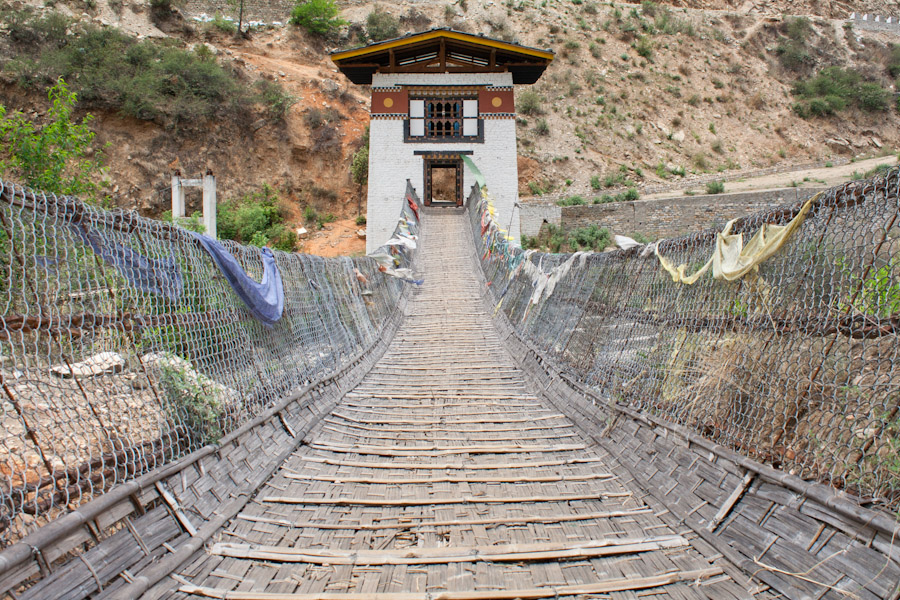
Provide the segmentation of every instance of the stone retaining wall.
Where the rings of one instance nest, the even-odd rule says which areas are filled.
[[[654,239],[677,236],[694,232],[713,226],[721,225],[731,219],[785,204],[808,199],[820,190],[810,188],[786,188],[757,192],[679,197],[592,205],[561,207],[550,204],[523,204],[521,210],[521,230],[524,235],[535,236],[544,222],[563,227],[568,230],[595,224],[608,228],[614,233],[624,235],[639,233]]]
[[[267,23],[287,23],[295,2],[291,0],[244,0],[243,19],[245,23],[252,21]],[[211,17],[220,14],[226,17],[230,17],[237,21],[238,13],[238,3],[227,0],[187,0],[181,11],[188,18],[204,16]]]
[[[852,24],[854,28],[875,31],[890,32],[900,34],[900,19],[896,16],[878,15],[872,14],[852,13],[847,21]]]

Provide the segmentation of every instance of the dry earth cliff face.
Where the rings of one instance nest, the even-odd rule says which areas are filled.
[[[368,89],[352,85],[336,71],[327,56],[328,50],[357,44],[367,16],[376,6],[400,18],[402,32],[446,26],[554,50],[558,56],[534,90],[540,98],[538,109],[519,118],[520,192],[528,196],[535,187],[559,193],[592,193],[589,181],[622,171],[639,186],[662,182],[660,165],[692,172],[741,170],[872,153],[900,146],[900,121],[895,107],[885,113],[866,113],[853,108],[828,118],[801,119],[791,112],[793,79],[832,64],[852,66],[888,84],[884,62],[891,44],[900,38],[845,28],[845,19],[851,10],[890,14],[890,3],[875,1],[851,6],[841,2],[734,2],[723,0],[647,5],[547,0],[440,2],[340,2],[343,17],[351,23],[335,40],[323,40],[289,27],[255,30],[248,39],[237,39],[186,17],[176,17],[161,29],[153,25],[142,3],[130,3],[118,14],[102,0],[88,13],[83,4],[58,3],[54,8],[143,36],[171,36],[184,46],[206,44],[222,62],[233,64],[248,80],[263,78],[279,81],[297,100],[283,120],[260,118],[248,123],[230,122],[195,123],[179,131],[87,107],[97,117],[93,124],[106,148],[110,187],[115,203],[153,216],[168,208],[168,186],[173,165],[189,176],[211,168],[218,176],[220,196],[228,197],[269,184],[278,189],[299,226],[305,204],[348,218],[365,211],[364,191],[352,183],[348,167],[367,125]],[[807,42],[811,60],[799,73],[785,70],[778,61],[777,46],[787,31],[782,11],[810,16],[811,31]],[[46,105],[39,93],[25,92],[8,79],[0,89],[0,100],[10,108],[20,108],[39,117]],[[307,116],[312,109],[333,110],[326,127],[311,128]],[[325,244],[324,253],[357,250],[351,243]],[[665,33],[660,26],[663,18],[679,24],[681,33]],[[347,241],[354,236],[346,222],[334,232]],[[200,197],[188,199],[197,207]]]

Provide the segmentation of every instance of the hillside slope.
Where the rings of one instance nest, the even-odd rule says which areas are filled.
[[[348,168],[367,126],[368,90],[347,83],[328,60],[327,51],[363,44],[367,16],[376,8],[396,17],[399,33],[446,26],[554,50],[558,57],[534,88],[518,90],[521,194],[597,194],[631,184],[641,188],[679,181],[681,174],[720,172],[735,176],[743,170],[884,152],[900,146],[900,123],[894,97],[885,110],[871,112],[851,106],[832,115],[800,118],[793,110],[792,84],[831,65],[847,66],[889,91],[895,87],[891,64],[899,37],[847,28],[845,18],[851,10],[890,14],[891,3],[874,1],[851,5],[841,2],[739,2],[727,0],[612,5],[589,1],[545,0],[426,2],[341,2],[343,18],[351,23],[327,41],[290,27],[261,28],[242,39],[176,12],[161,18],[142,3],[79,2],[72,0],[48,8],[106,27],[118,26],[138,37],[163,38],[166,44],[210,54],[249,86],[258,80],[277,81],[296,101],[281,117],[269,115],[259,106],[239,118],[200,119],[176,124],[127,116],[103,102],[82,102],[82,109],[97,115],[93,124],[106,148],[110,194],[115,204],[156,216],[168,207],[168,184],[174,167],[191,176],[210,169],[217,174],[221,197],[233,197],[268,184],[277,189],[293,226],[302,225],[305,205],[349,218],[364,210],[364,190],[353,183]],[[14,48],[0,42],[0,102],[39,119],[46,105],[41,84],[25,88],[14,70]],[[782,17],[782,11],[805,12],[809,17]],[[334,230],[352,239],[351,224]],[[198,208],[199,198],[189,198],[189,204]]]

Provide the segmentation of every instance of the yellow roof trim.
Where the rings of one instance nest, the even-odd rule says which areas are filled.
[[[335,62],[408,45],[441,37],[467,42],[473,42],[479,45],[515,52],[552,61],[555,55],[551,52],[533,49],[501,41],[448,30],[437,30],[416,35],[348,51],[339,52],[332,54],[331,59]]]

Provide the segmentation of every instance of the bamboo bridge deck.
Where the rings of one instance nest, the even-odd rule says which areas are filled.
[[[427,281],[407,309],[407,316],[382,359],[314,430],[238,515],[172,577],[166,597],[376,599],[436,598],[473,599],[580,597],[627,598],[651,597],[716,599],[781,597],[743,573],[643,492],[618,462],[534,391],[508,353],[480,299],[481,288],[473,268],[465,214],[431,211],[421,264]]]

